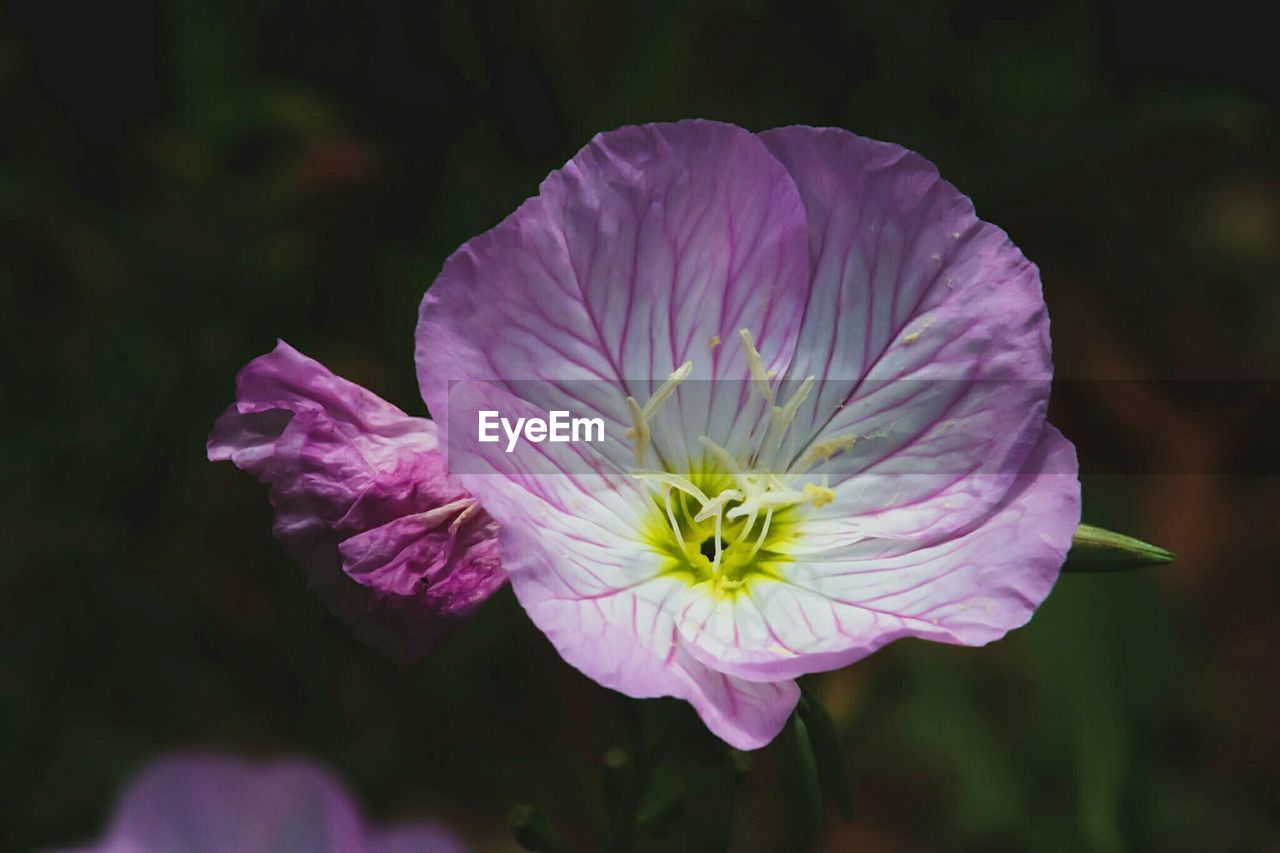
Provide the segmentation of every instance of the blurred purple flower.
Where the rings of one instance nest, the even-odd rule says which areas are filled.
[[[312,586],[364,641],[404,662],[418,657],[506,581],[498,558],[495,523],[455,481],[447,476],[433,421],[410,417],[365,389],[340,378],[281,341],[273,352],[251,361],[238,375],[236,401],[217,422],[207,444],[210,460],[229,460],[271,486],[269,496],[276,513],[275,534],[289,554],[307,570]]]
[[[305,761],[258,762],[214,754],[176,754],[159,759],[134,778],[117,803],[110,826],[100,841],[76,850],[82,853],[153,853],[159,851],[261,851],[265,853],[456,853],[466,849],[458,836],[442,826],[426,823],[383,828],[367,825],[346,788],[327,770]]]
[[[475,423],[471,409],[521,414],[563,410],[605,421],[604,444],[536,444],[521,453],[448,435],[453,473],[498,522],[503,562],[520,602],[566,660],[603,685],[636,697],[675,696],[690,701],[714,733],[740,749],[762,746],[778,732],[798,699],[795,676],[845,665],[904,635],[973,646],[990,642],[1026,622],[1053,586],[1079,520],[1079,487],[1074,447],[1044,421],[1052,371],[1047,316],[1037,271],[999,229],[976,218],[971,203],[915,153],[838,130],[789,127],[755,135],[731,125],[698,121],[625,128],[598,136],[502,224],[462,246],[449,260],[422,303],[416,355],[423,397],[440,423]],[[450,405],[469,415],[451,422]]]

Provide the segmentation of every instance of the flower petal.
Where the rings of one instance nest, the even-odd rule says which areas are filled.
[[[545,633],[564,660],[600,684],[635,698],[674,697],[689,701],[712,732],[737,749],[757,749],[776,737],[800,697],[795,682],[782,677],[768,684],[724,674],[690,655],[675,628],[675,615],[666,603],[679,597],[686,588],[681,580],[660,576],[623,588],[588,594],[574,587],[567,575],[584,557],[544,547],[542,538],[504,526],[500,539],[505,552],[519,555],[509,566],[516,595],[534,623]],[[596,561],[590,563],[592,574],[625,573],[629,557],[645,558],[643,552],[632,554],[617,548],[596,551]]]
[[[310,762],[297,760],[256,761],[209,753],[175,753],[155,761],[132,780],[118,802],[108,833],[96,844],[78,850],[120,853],[179,850],[243,850],[309,853],[316,851],[387,853],[409,850],[447,853],[466,849],[451,830],[437,824],[417,824],[384,828],[366,827],[348,790],[331,772]]]
[[[143,771],[130,785],[118,805],[104,850],[267,850],[290,851],[358,850],[362,848],[362,820],[341,783],[325,770],[305,762],[280,762],[260,764],[217,755],[181,755],[164,758]]]
[[[1026,623],[1054,585],[1080,517],[1080,491],[1073,445],[1047,424],[1040,442],[1001,505],[952,540],[922,546],[914,540],[871,539],[814,544],[786,569],[784,582],[760,581],[747,597],[690,607],[678,624],[689,653],[720,670],[747,679],[775,680],[847,665],[899,637],[910,636],[963,645],[983,645]]]
[[[840,130],[789,126],[760,135],[798,183],[808,217],[814,282],[789,377],[817,376],[819,383],[794,422],[797,458],[814,444],[843,437],[856,442],[819,469],[838,488],[837,515],[849,520],[849,535],[911,535],[936,541],[971,524],[1000,502],[1039,440],[1052,376],[1047,316],[1037,271],[999,229],[976,218],[971,201],[939,177],[934,166],[915,153]],[[838,485],[856,476],[857,488],[841,489]]]
[[[306,569],[313,586],[334,612],[351,622],[358,636],[388,655],[406,662],[420,656],[504,582],[496,545],[496,525],[447,474],[432,421],[410,417],[364,389],[337,376],[281,341],[273,352],[248,364],[237,378],[237,400],[216,423],[207,445],[210,460],[229,460],[271,486],[270,499],[276,510],[275,534],[290,555]]]
[[[364,853],[466,853],[470,848],[450,829],[436,825],[421,825],[368,831],[366,835]]]
[[[422,302],[416,353],[422,393],[436,419],[447,423],[449,382],[464,379],[493,379],[545,411],[560,409],[606,420],[606,435],[621,436],[631,422],[622,398],[631,394],[643,405],[669,373],[688,360],[694,364],[690,379],[747,378],[746,355],[736,336],[742,327],[753,331],[769,369],[783,368],[789,360],[809,286],[808,248],[803,209],[791,178],[754,135],[731,125],[702,121],[627,127],[598,136],[562,169],[545,179],[539,193],[494,229],[468,242],[452,256]],[[723,398],[688,401],[697,411],[682,411],[680,394],[671,408],[678,442],[705,432],[720,410],[737,413],[745,383],[729,383]],[[615,438],[602,452],[621,467],[631,464],[632,448]]]
[[[754,750],[768,745],[782,729],[799,701],[800,689],[795,681],[788,678],[771,681],[747,680],[706,667],[681,647],[679,672],[688,687],[684,696],[693,706],[708,729],[731,746],[743,750]]]
[[[756,684],[725,676],[689,656],[681,647],[671,604],[688,589],[685,581],[662,573],[660,556],[643,542],[644,509],[654,505],[646,487],[597,458],[591,445],[547,442],[526,445],[522,452],[507,454],[499,444],[468,442],[450,448],[450,466],[466,473],[457,475],[494,516],[504,520],[498,537],[506,569],[519,602],[565,660],[602,685],[636,698],[672,696],[689,701],[714,733],[740,749],[763,747],[781,728],[799,696],[795,683]],[[513,398],[494,384],[470,382],[456,385],[450,398],[456,411],[500,410],[520,418],[535,411],[533,405]]]

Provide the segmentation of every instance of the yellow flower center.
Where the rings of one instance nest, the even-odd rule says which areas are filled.
[[[852,446],[856,437],[842,436],[815,444],[792,465],[782,465],[783,441],[800,408],[813,389],[814,377],[807,377],[781,406],[777,403],[774,373],[767,371],[750,332],[745,328],[738,333],[747,356],[752,390],[768,408],[768,415],[735,453],[705,435],[698,436],[702,457],[686,471],[646,467],[654,439],[649,423],[693,369],[692,361],[679,366],[642,407],[632,396],[625,399],[634,424],[626,436],[634,443],[635,467],[631,474],[654,488],[654,508],[644,533],[646,542],[663,558],[665,572],[706,588],[710,594],[730,596],[745,590],[755,578],[779,578],[781,568],[790,560],[789,548],[808,509],[830,504],[836,495],[825,483],[797,482],[811,467]]]

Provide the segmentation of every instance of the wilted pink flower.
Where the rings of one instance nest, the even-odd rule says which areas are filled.
[[[274,351],[249,363],[238,375],[236,401],[216,423],[207,445],[210,460],[228,460],[267,483],[276,513],[275,534],[290,555],[307,569],[312,585],[337,613],[351,622],[358,636],[392,656],[407,661],[419,656],[506,581],[498,559],[495,523],[446,472],[433,421],[411,417],[364,389],[338,377],[281,341]]]
[[[119,800],[104,838],[89,846],[76,849],[84,853],[153,853],[157,851],[258,851],[270,853],[458,853],[467,848],[452,831],[431,823],[379,828],[364,821],[349,792],[329,771],[305,761],[256,762],[215,754],[177,754],[160,759],[137,775]]]
[[[1026,622],[1053,585],[1080,517],[1075,449],[1044,420],[1051,376],[1048,321],[1037,271],[998,228],[978,220],[969,201],[914,152],[840,131],[790,127],[755,135],[728,124],[686,122],[625,128],[598,136],[508,219],[455,252],[422,303],[416,354],[422,395],[446,432],[451,471],[497,522],[504,566],[522,605],[567,661],[602,684],[635,697],[674,696],[689,700],[714,733],[740,749],[761,746],[777,733],[798,699],[795,676],[845,665],[902,636],[979,646]],[[561,410],[604,420],[605,442],[539,443],[513,454],[468,432],[484,409],[513,417]]]

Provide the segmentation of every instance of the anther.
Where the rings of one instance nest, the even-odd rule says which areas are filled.
[[[769,376],[764,366],[763,360],[755,345],[754,339],[749,329],[743,327],[739,332],[747,358],[753,386],[768,403],[773,401],[773,392]]]
[[[829,487],[821,486],[811,483],[806,483],[803,488],[802,493],[805,499],[811,503],[815,508],[819,508],[832,502],[835,498],[835,491]]]
[[[647,451],[651,436],[648,423],[662,405],[674,392],[676,388],[691,372],[693,365],[691,361],[687,361],[675,369],[642,407],[632,395],[624,398],[634,425],[624,433],[627,438],[635,442],[636,468],[643,468],[647,460]]]
[[[643,411],[634,397],[628,395],[625,399],[634,426],[626,431],[626,437],[634,442],[634,450],[637,469],[645,467],[650,436],[646,418]]]
[[[852,448],[858,437],[856,433],[848,433],[813,444],[793,473],[799,474],[804,473],[817,464],[826,462],[836,455]]]
[[[450,525],[450,531],[455,531],[471,518],[478,514],[479,510],[479,504],[474,501],[468,501],[466,506],[454,519]]]

